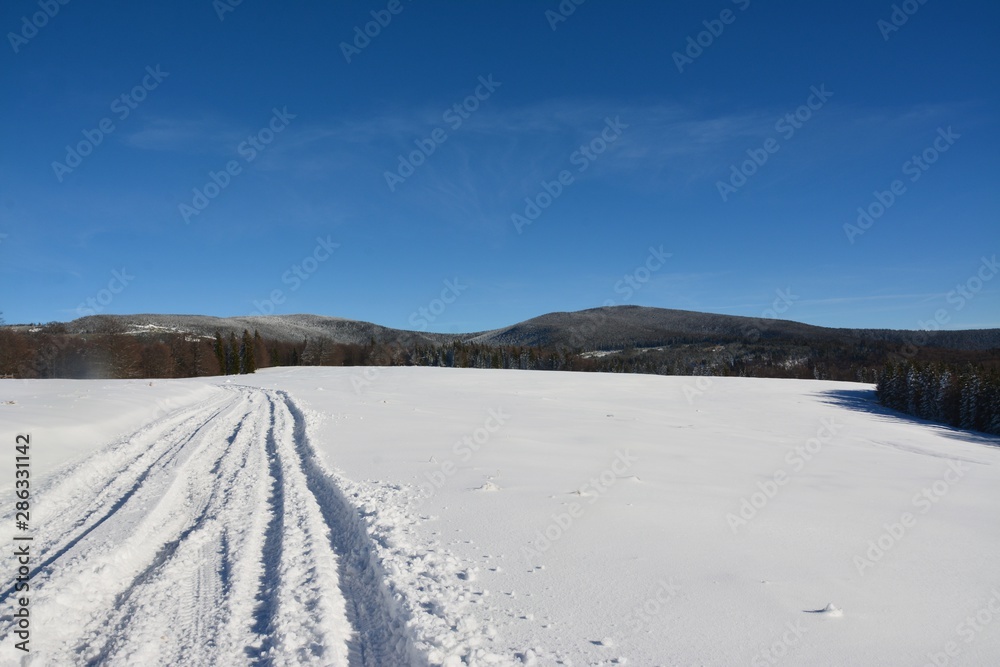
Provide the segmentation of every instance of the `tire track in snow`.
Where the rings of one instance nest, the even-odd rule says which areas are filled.
[[[238,545],[252,555],[255,520],[252,514],[266,496],[266,487],[250,471],[260,465],[259,448],[253,444],[262,427],[253,403],[262,403],[259,397],[250,396],[250,402],[223,452],[214,462],[204,483],[194,485],[196,491],[208,495],[194,504],[201,509],[189,527],[175,540],[165,545],[150,564],[117,599],[113,616],[101,623],[113,628],[88,664],[220,664],[223,648],[239,654],[241,642],[234,642],[230,628],[241,625],[238,618],[241,610],[252,607],[254,585],[226,586],[224,596],[222,574],[231,567],[222,560],[230,555],[226,525],[250,526],[239,535]]]
[[[360,546],[370,539],[351,505],[333,489],[332,480],[320,470],[306,436],[304,416],[283,391],[270,392],[272,427],[268,440],[272,476],[275,480],[272,515],[265,552],[266,585],[262,590],[262,604],[256,630],[268,637],[258,657],[260,665],[308,664],[311,658],[323,658],[329,651],[329,639],[320,627],[302,620],[309,619],[318,607],[327,606],[322,615],[335,620],[342,629],[335,656],[326,656],[322,664],[347,664],[360,667],[391,665],[395,667],[424,663],[407,658],[411,643],[405,637],[405,624],[394,621],[393,605],[382,584],[381,570],[375,566],[372,545]],[[283,584],[290,571],[297,574],[298,586],[291,587]],[[335,598],[329,594],[334,587],[342,593]]]
[[[293,432],[291,437],[309,489],[316,500],[330,533],[330,546],[341,558],[339,571],[342,590],[348,605],[348,615],[357,633],[350,643],[351,664],[366,667],[424,665],[428,662],[414,651],[412,639],[406,631],[406,618],[384,584],[385,574],[377,558],[373,542],[356,509],[345,497],[319,459],[308,440],[305,415],[284,391],[275,393],[293,419]]]
[[[32,613],[36,628],[45,628],[38,635],[37,653],[44,657],[43,664],[85,664],[95,658],[102,660],[108,655],[100,648],[107,642],[115,642],[113,614],[133,593],[141,589],[156,568],[172,559],[177,548],[186,538],[202,508],[202,495],[213,486],[206,483],[205,472],[229,444],[229,438],[246,415],[247,396],[231,392],[223,409],[205,408],[200,423],[194,423],[189,431],[178,433],[176,442],[167,449],[112,506],[113,510],[95,526],[89,526],[59,553],[59,558],[32,579]]]
[[[384,576],[363,522],[316,458],[306,435],[304,416],[285,393],[235,386],[201,407],[171,413],[41,485],[38,498],[50,506],[50,525],[45,526],[45,559],[31,578],[34,634],[30,664],[145,665],[394,665],[427,664],[414,651],[402,617],[384,585]],[[12,619],[0,616],[0,663],[7,664]]]
[[[41,527],[36,536],[36,544],[40,545],[39,557],[44,559],[31,570],[30,577],[35,577],[117,512],[142,484],[154,467],[179,451],[198,431],[187,432],[205,421],[204,412],[213,408],[218,399],[206,407],[188,408],[166,416],[147,426],[64,473],[58,473],[55,481],[39,488],[35,495],[41,500],[36,507],[34,524]],[[13,591],[13,579],[9,578],[0,585],[0,606],[4,605]],[[95,471],[102,468],[111,470],[109,478],[93,485]],[[72,508],[86,507],[82,515],[73,514]],[[108,465],[115,460],[128,462],[123,466]],[[57,502],[45,503],[45,499],[54,496]],[[212,419],[222,411],[221,406],[212,415]],[[178,431],[185,435],[176,439]],[[232,400],[223,394],[222,399]]]

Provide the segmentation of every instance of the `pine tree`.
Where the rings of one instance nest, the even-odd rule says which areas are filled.
[[[190,354],[192,376],[197,377],[202,376],[204,372],[202,360],[202,351],[201,347],[202,343],[199,341],[194,341],[190,343],[191,356]]]
[[[906,381],[907,398],[905,411],[912,415],[919,416],[921,405],[920,395],[921,375],[915,366],[908,365],[906,376]]]
[[[226,374],[235,374],[239,373],[240,366],[239,353],[239,343],[234,332],[230,332],[228,343],[226,362],[227,369]]]
[[[977,424],[978,404],[978,398],[981,392],[981,381],[975,370],[970,368],[962,377],[961,386],[961,392],[959,426],[964,429],[975,429]]]
[[[919,405],[919,413],[922,418],[935,421],[941,421],[941,415],[939,411],[939,386],[937,380],[937,369],[933,366],[926,366],[919,375],[921,387]]]
[[[983,392],[983,403],[988,406],[983,417],[981,430],[991,434],[1000,435],[1000,377],[994,373],[985,378],[984,385],[989,388]]]
[[[905,409],[907,393],[906,386],[906,372],[905,367],[901,364],[891,363],[887,369],[886,382],[887,388],[885,405],[894,409],[901,410]]]
[[[253,374],[256,370],[256,360],[254,340],[246,329],[244,329],[240,347],[240,353],[241,373],[246,374]]]
[[[218,364],[220,374],[227,375],[228,373],[227,369],[225,348],[221,332],[217,331],[215,335],[214,351]]]
[[[944,368],[941,372],[938,379],[938,409],[941,421],[954,426],[958,426],[960,419],[960,391],[956,377],[949,368]]]
[[[254,335],[254,347],[255,357],[254,361],[256,369],[270,367],[271,363],[266,345],[263,339],[255,328]]]

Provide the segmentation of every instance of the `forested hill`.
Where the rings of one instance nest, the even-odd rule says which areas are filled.
[[[669,344],[680,338],[703,338],[727,342],[755,342],[759,340],[832,341],[870,341],[902,346],[907,344],[961,350],[986,350],[1000,348],[1000,329],[936,331],[825,328],[782,319],[755,318],[636,306],[615,306],[571,312],[554,312],[498,329],[482,332],[447,334],[395,329],[361,321],[307,314],[223,318],[197,315],[98,315],[81,318],[65,324],[65,333],[80,334],[119,331],[135,334],[165,332],[184,333],[208,337],[218,331],[224,334],[257,330],[263,337],[283,342],[296,342],[313,338],[325,338],[334,343],[361,344],[373,341],[404,346],[443,344],[454,342],[568,348],[583,351],[655,347]]]
[[[756,342],[761,339],[807,341],[875,341],[902,346],[911,343],[921,346],[966,350],[985,350],[1000,348],[1000,329],[949,331],[914,331],[906,330],[825,328],[792,321],[770,318],[755,318],[636,306],[615,306],[571,312],[550,313],[511,326],[477,335],[470,334],[468,340],[507,345],[565,346],[585,350],[609,350],[630,347],[655,347],[669,344],[679,338],[703,337],[725,342]]]
[[[233,341],[254,340],[257,367],[299,365],[425,365],[649,373],[673,375],[734,375],[875,381],[875,372],[888,361],[971,364],[992,368],[1000,366],[1000,329],[953,331],[913,331],[825,328],[780,319],[752,318],[633,306],[619,306],[545,315],[492,331],[452,334],[399,330],[359,321],[313,315],[250,316],[229,318],[191,315],[93,315],[70,322],[0,327],[0,376],[29,377],[165,377],[220,374],[229,371],[228,355],[219,360],[216,341],[221,339],[230,354]]]

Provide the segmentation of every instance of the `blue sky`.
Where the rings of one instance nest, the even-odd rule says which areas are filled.
[[[702,2],[436,2],[429,0],[275,3],[262,0],[102,3],[13,0],[0,9],[4,139],[0,157],[0,308],[7,322],[65,321],[89,313],[314,313],[445,332],[485,330],[553,311],[626,303],[760,317],[763,313],[825,326],[918,328],[935,318],[946,328],[1000,327],[1000,278],[994,280],[998,205],[1000,6],[993,2],[813,3],[715,0]]]

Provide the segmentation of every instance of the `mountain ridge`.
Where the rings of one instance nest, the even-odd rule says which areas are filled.
[[[66,333],[77,334],[116,332],[137,334],[148,333],[180,333],[202,337],[257,329],[263,337],[290,342],[321,337],[335,343],[364,344],[372,341],[405,345],[438,345],[456,342],[500,346],[509,345],[555,347],[585,350],[608,350],[665,346],[682,339],[696,338],[747,343],[776,339],[809,341],[828,340],[873,341],[964,350],[984,350],[1000,348],[1000,328],[937,331],[822,327],[791,320],[760,318],[641,306],[624,305],[548,313],[503,327],[483,331],[463,333],[439,333],[397,329],[359,320],[310,314],[236,316],[226,318],[202,315],[150,314],[120,315],[91,315],[62,324]],[[7,325],[22,328],[28,325]]]

